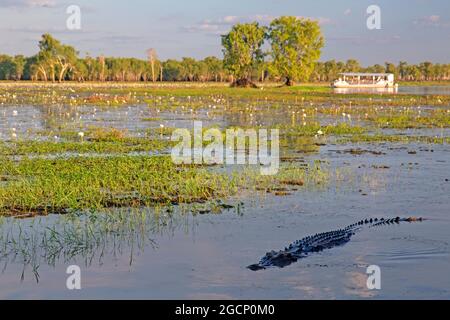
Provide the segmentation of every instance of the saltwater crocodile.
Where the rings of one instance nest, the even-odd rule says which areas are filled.
[[[321,233],[298,240],[291,244],[283,250],[277,252],[273,251],[269,252],[261,259],[259,263],[250,265],[247,268],[254,271],[265,269],[269,267],[278,267],[282,268],[291,264],[311,253],[317,252],[334,247],[342,245],[348,242],[355,233],[366,227],[374,227],[382,225],[397,224],[401,222],[413,222],[422,221],[425,219],[413,217],[405,218],[395,217],[397,218],[383,219],[385,218],[366,219],[350,225],[342,229]]]

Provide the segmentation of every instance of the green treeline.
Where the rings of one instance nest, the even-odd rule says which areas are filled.
[[[331,60],[324,62],[317,62],[311,75],[307,81],[316,82],[330,82],[336,79],[338,74],[342,72],[391,72],[396,74],[396,79],[406,81],[429,81],[450,80],[450,64],[434,64],[430,62],[423,62],[419,64],[409,64],[401,61],[397,66],[390,62],[383,65],[378,64],[363,68],[356,60],[340,61]],[[64,74],[64,80],[87,81],[152,81],[152,72],[148,61],[132,58],[121,58],[87,57],[85,58],[77,58],[75,66]],[[215,57],[208,57],[202,60],[196,60],[192,58],[184,58],[180,60],[174,60],[158,61],[156,65],[156,81],[209,81],[215,81],[219,82],[230,81],[231,75],[223,66],[223,61]],[[45,75],[37,71],[35,64],[35,56],[31,57],[0,55],[0,80],[45,80]],[[256,81],[266,80],[276,82],[279,78],[271,74],[266,62],[257,70],[252,72],[251,78]],[[53,80],[51,72],[47,74],[47,81]],[[55,66],[55,81],[57,81],[58,68]]]
[[[204,82],[210,81],[235,83],[239,86],[246,86],[253,81],[282,81],[287,85],[292,85],[295,81],[310,82],[330,82],[336,79],[341,72],[361,72],[394,73],[397,80],[408,81],[437,81],[450,79],[450,64],[434,64],[430,62],[424,62],[417,64],[409,64],[403,61],[397,64],[388,62],[367,67],[362,67],[357,60],[351,59],[344,62],[334,60],[323,62],[319,60],[324,41],[320,28],[317,22],[306,19],[285,16],[273,20],[269,26],[261,26],[255,22],[234,25],[228,34],[222,36],[223,58],[209,57],[202,60],[186,57],[179,60],[169,59],[165,61],[158,59],[156,49],[147,50],[147,59],[87,56],[82,58],[74,47],[63,44],[49,34],[44,34],[39,42],[39,52],[31,57],[0,55],[0,80],[25,80],[58,82],[69,81],[192,81]]]

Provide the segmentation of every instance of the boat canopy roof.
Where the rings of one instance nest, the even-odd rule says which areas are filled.
[[[340,75],[347,76],[372,76],[379,77],[393,75],[392,73],[340,73]]]

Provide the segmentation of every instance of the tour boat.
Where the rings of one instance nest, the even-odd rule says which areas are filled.
[[[396,88],[398,85],[394,83],[394,75],[390,73],[341,73],[340,78],[334,81],[332,85],[335,88]]]

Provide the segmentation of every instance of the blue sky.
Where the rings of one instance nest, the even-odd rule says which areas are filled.
[[[388,61],[396,62],[403,60],[413,63],[425,60],[444,63],[450,63],[450,0],[309,0],[220,0],[140,0],[118,1],[96,0],[0,0],[0,52],[10,54],[22,53],[28,55],[37,52],[37,43],[42,33],[49,32],[62,41],[75,46],[83,56],[87,52],[94,55],[145,57],[145,49],[154,47],[162,59],[190,56],[201,58],[211,55],[221,57],[220,35],[226,32],[233,23],[257,20],[263,25],[279,15],[292,15],[312,18],[320,22],[326,41],[321,60],[356,58],[366,65]],[[66,8],[70,5],[79,5],[82,11],[82,30],[71,31],[66,28]],[[381,8],[381,30],[369,30],[366,26],[366,9],[373,3]]]

